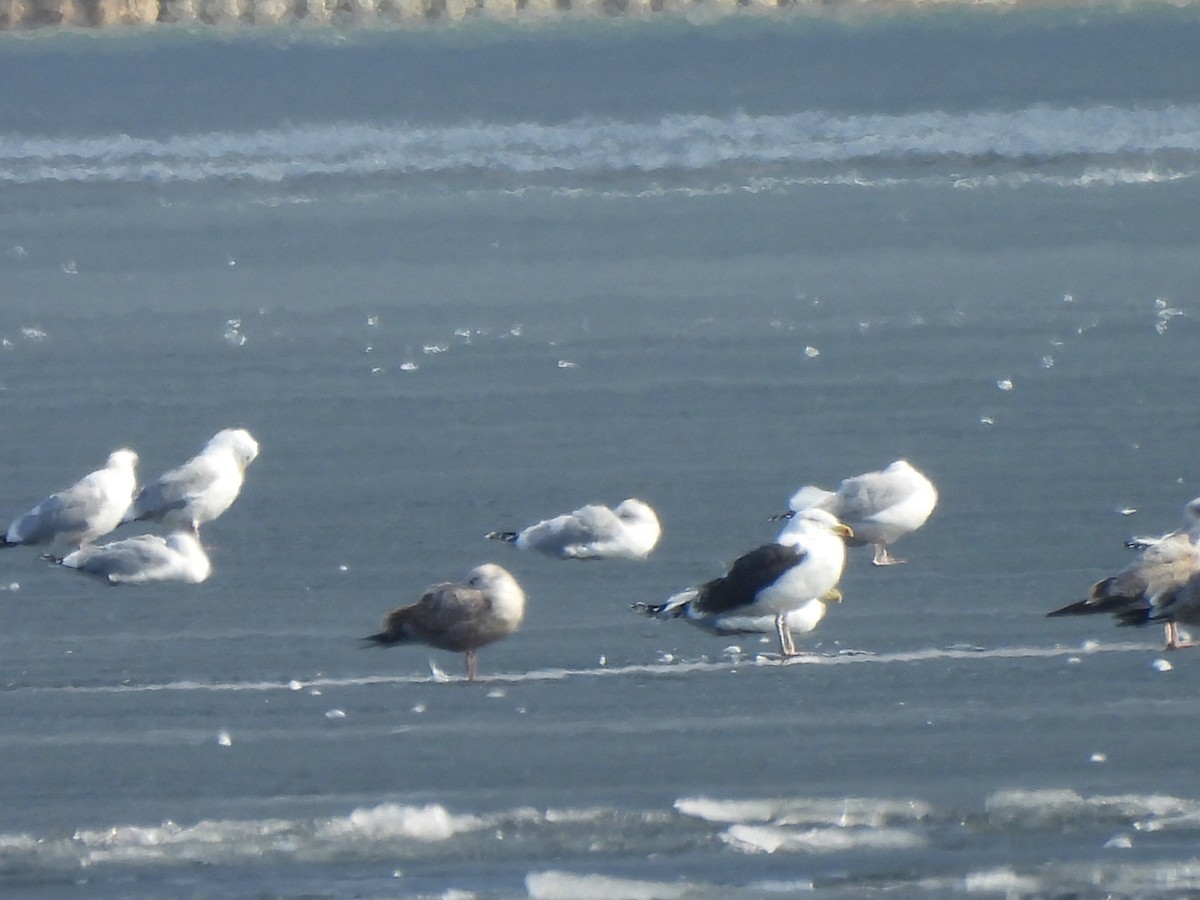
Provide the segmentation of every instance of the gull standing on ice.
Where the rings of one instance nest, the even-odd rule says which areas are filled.
[[[123,522],[146,521],[158,522],[172,529],[186,529],[198,536],[200,524],[214,520],[227,510],[238,496],[243,485],[245,469],[259,454],[259,445],[245,429],[227,429],[219,432],[208,441],[197,455],[181,465],[164,473],[155,481],[142,488],[124,518]]]
[[[210,561],[198,539],[189,532],[176,532],[165,537],[149,534],[124,539],[101,545],[89,545],[71,553],[61,560],[61,565],[104,579],[111,584],[179,581],[194,584],[202,583],[210,576],[212,569]]]
[[[442,583],[431,586],[415,604],[396,609],[385,617],[382,632],[368,636],[365,640],[384,646],[407,643],[418,643],[449,651],[465,653],[467,678],[473,682],[477,676],[476,650],[516,632],[523,620],[526,599],[524,592],[514,577],[502,567],[488,563],[471,570],[464,581]]]
[[[109,455],[105,467],[90,473],[70,487],[49,496],[27,513],[13,521],[0,543],[0,547],[51,544],[52,550],[75,549],[91,542],[116,528],[132,502],[136,484],[137,453],[128,449],[119,449]]]
[[[569,513],[538,522],[519,532],[491,532],[485,537],[510,543],[523,550],[530,549],[563,559],[644,558],[654,549],[661,535],[661,526],[653,509],[640,499],[628,498],[612,509],[601,505],[588,505]]]
[[[1200,570],[1200,551],[1190,535],[1185,532],[1178,532],[1154,541],[1132,562],[1117,574],[1097,582],[1091,589],[1088,597],[1048,613],[1048,617],[1109,613],[1125,624],[1141,624],[1155,620],[1162,621],[1165,627],[1165,645],[1167,650],[1190,645],[1180,640],[1177,621],[1173,616],[1151,614],[1167,595],[1177,591]]]
[[[808,509],[796,512],[774,543],[764,545],[738,558],[724,576],[676,594],[660,604],[637,603],[632,608],[656,619],[682,618],[703,629],[720,635],[774,630],[779,639],[781,656],[785,658],[797,655],[791,631],[810,632],[825,615],[825,601],[841,599],[836,587],[845,564],[845,540],[853,537],[853,531],[824,510]]]
[[[1116,613],[1120,624],[1138,626],[1153,623],[1163,623],[1168,630],[1167,650],[1196,646],[1195,641],[1179,639],[1178,628],[1179,623],[1200,627],[1200,571],[1196,571],[1187,581],[1177,587],[1162,591],[1149,598],[1148,602]]]
[[[936,488],[928,478],[901,458],[880,471],[873,471],[843,480],[835,492],[809,485],[800,489],[789,499],[789,511],[773,518],[789,518],[804,509],[815,508],[827,511],[854,530],[855,537],[847,542],[852,546],[872,545],[874,549],[873,565],[881,566],[903,563],[905,560],[892,557],[887,546],[921,527],[933,512],[938,500]]]

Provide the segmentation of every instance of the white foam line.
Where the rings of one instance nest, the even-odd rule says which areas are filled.
[[[1069,161],[1085,157],[1083,173],[1028,176],[1070,186],[1146,183],[1173,176],[1168,166],[1194,170],[1194,163],[1173,162],[1200,152],[1200,105],[1178,104],[1158,107],[1046,107],[954,113],[935,110],[890,114],[841,115],[814,110],[782,115],[669,114],[652,121],[583,118],[564,122],[452,123],[430,128],[409,122],[315,124],[249,132],[229,131],[189,133],[163,139],[104,134],[73,139],[0,135],[0,183],[194,183],[235,178],[271,184],[312,176],[359,178],[381,175],[484,171],[515,176],[525,184],[537,175],[598,174],[723,171],[729,166],[893,165],[936,160]],[[1027,177],[1022,173],[997,173],[990,162],[984,175],[950,181],[958,187],[988,187]],[[759,190],[771,181],[754,180]],[[725,189],[745,190],[741,183]]]
[[[848,652],[835,655],[803,654],[785,661],[773,656],[759,655],[716,661],[702,660],[571,669],[547,669],[518,673],[488,674],[481,680],[485,683],[513,683],[559,681],[575,678],[640,675],[668,675],[692,672],[728,672],[747,667],[788,667],[808,665],[842,665],[910,663],[954,659],[997,659],[1073,657],[1104,653],[1151,652],[1162,648],[1150,643],[1110,643],[1090,642],[1083,646],[977,648],[973,647],[930,648],[892,653]],[[465,677],[436,678],[424,675],[375,675],[339,678],[327,677],[281,681],[212,682],[184,681],[161,683],[79,686],[34,686],[9,688],[8,693],[51,693],[108,694],[186,691],[231,692],[303,691],[308,689],[403,684],[466,683]]]

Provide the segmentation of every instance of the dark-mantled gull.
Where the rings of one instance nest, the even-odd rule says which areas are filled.
[[[809,508],[823,509],[854,530],[855,537],[847,542],[852,546],[872,545],[874,551],[873,564],[880,567],[905,562],[890,555],[888,546],[923,525],[932,513],[938,501],[937,491],[932,482],[905,460],[899,459],[882,470],[869,472],[843,480],[835,492],[810,485],[800,489],[789,499],[789,511],[774,518],[786,518],[801,510]]]
[[[259,445],[245,429],[225,429],[213,436],[197,455],[143,487],[124,517],[124,522],[143,521],[158,522],[170,529],[186,529],[198,535],[200,525],[215,519],[227,510],[238,496],[243,485],[245,469],[259,454]]]
[[[601,505],[588,505],[569,513],[538,522],[518,532],[491,532],[485,537],[510,543],[523,550],[530,549],[563,559],[645,558],[655,547],[661,535],[661,527],[655,511],[645,502],[635,498],[628,498],[612,509]]]
[[[115,529],[131,504],[136,486],[137,453],[128,449],[119,449],[110,454],[104,467],[89,474],[70,487],[49,496],[27,513],[13,521],[0,544],[4,547],[23,545],[50,545],[52,557],[62,550],[74,549],[91,542]]]
[[[781,657],[797,655],[791,631],[810,632],[825,614],[825,602],[841,598],[836,588],[845,564],[845,540],[853,536],[852,530],[824,510],[808,509],[797,512],[773,543],[763,545],[738,558],[723,576],[680,592],[660,604],[637,603],[632,608],[657,619],[680,618],[717,635],[766,631],[768,621],[779,638]]]
[[[1140,619],[1140,623],[1151,620],[1144,613],[1153,609],[1158,599],[1181,588],[1200,568],[1200,555],[1196,544],[1188,534],[1180,532],[1157,540],[1140,553],[1136,559],[1115,575],[1102,579],[1091,588],[1088,597],[1048,613],[1048,617],[1100,614],[1113,614],[1119,621],[1128,622]],[[1164,617],[1166,649],[1172,649],[1183,645],[1179,638],[1177,622],[1172,618]]]
[[[515,632],[523,621],[526,596],[515,578],[501,566],[489,563],[472,569],[464,581],[442,583],[431,586],[415,604],[396,609],[385,617],[382,631],[364,639],[385,646],[408,643],[418,643],[449,651],[465,653],[468,680],[475,681],[477,674],[476,650]]]
[[[194,584],[202,583],[210,576],[212,569],[208,556],[197,538],[189,532],[175,532],[165,537],[151,534],[140,535],[100,545],[88,545],[68,554],[60,564],[100,578],[112,584],[176,581]]]

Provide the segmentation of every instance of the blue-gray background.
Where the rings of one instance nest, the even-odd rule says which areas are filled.
[[[788,14],[694,25],[665,21],[334,32],[38,34],[0,42],[0,133],[0,514],[6,521],[130,445],[146,479],[183,460],[220,427],[247,426],[263,445],[236,507],[206,530],[216,572],[200,587],[109,588],[10,549],[0,563],[0,883],[11,896],[571,896],[761,896],[812,886],[821,894],[1188,890],[1198,888],[1195,659],[1161,653],[1159,633],[1041,616],[1127,561],[1124,536],[1170,529],[1196,493],[1200,167],[1200,21],[1192,9],[950,11],[829,21]],[[904,456],[931,475],[943,498],[928,526],[896,547],[909,565],[876,571],[852,551],[840,604],[805,642],[817,655],[785,667],[755,660],[772,645],[638,618],[627,607],[710,577],[775,531],[767,519],[801,483],[826,484]],[[486,685],[435,681],[429,661],[457,679],[462,659],[417,647],[375,652],[359,645],[387,610],[487,559],[509,566],[530,594],[525,628],[480,655]],[[483,533],[628,495],[654,503],[665,526],[661,547],[644,563],[563,564],[483,541]]]

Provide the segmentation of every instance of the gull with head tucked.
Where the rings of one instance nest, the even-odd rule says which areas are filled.
[[[215,519],[225,512],[237,498],[243,485],[245,469],[259,454],[259,445],[245,429],[227,429],[219,432],[208,441],[197,455],[143,487],[124,517],[123,522],[154,521],[174,530],[189,530],[198,536],[200,525]]]
[[[100,545],[87,545],[69,554],[61,560],[61,565],[102,579],[113,585],[173,581],[195,584],[203,582],[210,576],[212,569],[210,561],[198,539],[189,532],[175,532],[165,537],[149,534],[141,535]]]
[[[510,543],[521,549],[530,549],[563,559],[646,558],[655,547],[661,535],[661,527],[655,512],[646,502],[630,497],[611,509],[601,505],[588,505],[569,513],[535,523],[518,532],[491,532],[485,537]]]
[[[75,549],[90,543],[116,528],[130,505],[136,486],[137,453],[128,449],[119,449],[110,454],[104,467],[89,474],[71,486],[49,496],[28,512],[12,522],[0,543],[0,547],[23,545],[51,545],[51,557],[65,549]]]
[[[882,470],[869,472],[843,480],[834,492],[810,485],[800,489],[789,499],[789,511],[773,518],[789,518],[804,509],[815,508],[827,511],[854,530],[855,536],[848,543],[852,546],[872,545],[874,549],[873,565],[884,566],[905,562],[889,554],[888,545],[921,527],[933,512],[938,500],[937,490],[930,480],[905,460],[899,459]]]
[[[781,656],[785,658],[797,655],[791,631],[807,632],[815,628],[825,614],[825,602],[842,598],[836,587],[845,564],[845,541],[854,535],[851,529],[823,510],[809,509],[796,512],[774,542],[759,547],[737,559],[725,575],[676,594],[659,604],[636,603],[632,608],[656,619],[681,618],[705,630],[722,635],[774,630],[779,639]]]
[[[416,643],[465,654],[467,679],[474,682],[477,676],[477,649],[513,634],[523,621],[526,600],[524,592],[514,577],[502,567],[489,563],[473,568],[463,581],[439,583],[428,588],[415,604],[396,609],[386,616],[381,631],[363,640],[385,646],[409,643]]]

